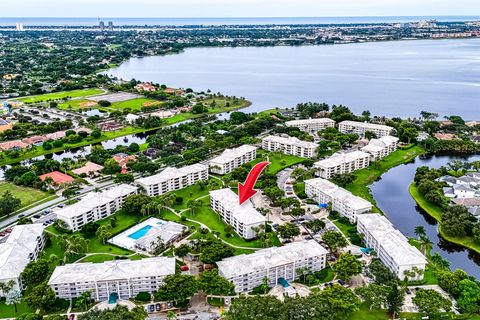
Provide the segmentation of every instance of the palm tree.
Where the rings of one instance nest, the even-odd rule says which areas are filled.
[[[436,268],[444,269],[448,270],[450,267],[450,263],[446,260],[445,260],[438,252],[431,256],[430,260],[434,266],[438,267]]]
[[[187,204],[188,209],[193,216],[198,212],[202,204],[201,201],[197,200],[194,200],[192,199],[188,201]]]
[[[425,254],[427,254],[428,249],[431,247],[432,243],[428,237],[426,236],[422,236],[419,240],[420,242],[420,246]]]
[[[420,239],[421,239],[421,238],[426,236],[426,230],[424,226],[416,226],[414,230],[415,235]]]

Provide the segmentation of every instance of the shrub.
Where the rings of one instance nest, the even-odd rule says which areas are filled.
[[[146,292],[140,292],[136,295],[135,300],[146,302],[147,302],[151,301],[151,297],[150,293]]]

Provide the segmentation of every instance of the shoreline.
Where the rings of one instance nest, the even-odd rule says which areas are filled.
[[[429,215],[437,221],[437,229],[441,237],[447,241],[473,251],[480,254],[480,244],[476,244],[471,237],[455,237],[449,236],[444,233],[441,228],[441,208],[435,205],[430,203],[419,193],[417,188],[413,181],[409,186],[409,192],[411,196],[415,201],[417,205]]]

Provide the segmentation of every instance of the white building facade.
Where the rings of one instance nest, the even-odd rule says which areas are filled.
[[[338,126],[339,132],[346,134],[352,133],[357,134],[362,138],[364,138],[367,131],[375,134],[378,138],[390,135],[393,132],[394,128],[389,126],[362,122],[350,121],[344,121],[340,122]]]
[[[370,154],[373,161],[379,160],[385,157],[393,152],[397,150],[398,144],[399,139],[397,137],[389,136],[385,136],[378,139],[371,139],[368,145],[360,149],[363,151]]]
[[[143,292],[154,293],[163,283],[163,279],[167,276],[175,273],[175,259],[168,257],[154,257],[135,261],[131,260],[119,260],[109,261],[102,263],[82,263],[70,264],[56,267],[48,282],[48,284],[53,290],[58,298],[67,299],[72,299],[78,297],[84,292],[90,291],[92,298],[98,301],[104,301],[109,299],[112,295],[116,295],[120,299],[127,299],[135,297],[138,293]]]
[[[285,122],[285,126],[296,127],[300,129],[300,130],[308,133],[313,134],[330,127],[335,127],[336,122],[334,120],[327,118],[316,118],[314,119],[309,119],[293,120]]]
[[[250,200],[248,200],[241,205],[239,205],[238,195],[234,193],[231,189],[226,188],[224,189],[210,191],[210,201],[211,209],[219,214],[223,221],[233,227],[237,234],[246,239],[253,239],[256,235],[255,229],[265,224],[266,218],[254,208]]]
[[[247,145],[243,145],[237,148],[224,150],[222,154],[210,160],[209,163],[210,172],[217,174],[223,175],[229,173],[238,167],[242,165],[251,161],[255,160],[256,156],[256,152],[257,148],[255,146]]]
[[[158,174],[142,178],[136,180],[136,183],[144,189],[146,194],[150,196],[157,196],[173,191],[181,189],[194,184],[198,181],[202,180],[204,181],[208,180],[208,167],[201,164],[195,164],[179,168],[168,167]]]
[[[278,151],[288,155],[292,155],[300,157],[309,158],[314,157],[316,154],[318,146],[316,143],[299,140],[298,138],[292,137],[287,137],[275,136],[271,135],[262,139],[262,149],[272,152]]]
[[[361,151],[352,151],[354,152],[343,153],[339,153],[335,154],[328,158],[319,161],[313,164],[317,171],[317,176],[326,179],[330,179],[336,175],[339,175],[353,172],[367,167],[370,165],[371,155],[368,153]]]
[[[281,247],[275,247],[259,250],[251,254],[244,254],[227,258],[217,262],[219,274],[234,284],[236,292],[240,293],[245,292],[250,292],[254,288],[262,284],[264,278],[267,278],[269,286],[276,286],[281,278],[287,281],[293,281],[300,276],[296,270],[304,268],[311,272],[320,271],[326,267],[327,254],[327,250],[315,241],[311,240],[287,244]]]
[[[57,219],[62,221],[66,224],[67,228],[73,231],[78,231],[85,225],[105,218],[120,210],[124,199],[131,195],[136,194],[138,189],[137,187],[125,184],[121,184],[99,192],[90,192],[83,198],[79,202],[56,211]]]
[[[366,246],[375,250],[379,259],[401,280],[406,279],[405,271],[412,272],[415,268],[424,272],[417,273],[413,276],[408,276],[408,280],[422,280],[427,261],[424,255],[416,248],[408,243],[408,239],[399,231],[395,229],[388,219],[378,214],[365,214],[357,217],[357,232],[363,235],[363,240]]]
[[[331,204],[332,210],[337,211],[342,216],[347,217],[351,223],[356,222],[358,216],[371,211],[374,206],[368,201],[359,197],[327,180],[320,178],[305,180],[305,191],[307,195],[318,203],[323,204]]]
[[[22,291],[24,288],[21,278],[21,274],[28,263],[36,260],[40,252],[43,248],[45,244],[45,239],[43,232],[45,227],[41,224],[30,224],[26,225],[20,225],[14,226],[6,241],[0,244],[0,283],[6,283],[13,281],[14,284],[12,290]],[[4,293],[0,289],[0,297],[4,297]]]

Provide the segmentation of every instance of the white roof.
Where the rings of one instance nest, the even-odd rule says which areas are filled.
[[[90,192],[78,202],[72,205],[68,206],[56,211],[57,216],[67,217],[69,218],[77,216],[89,211],[95,208],[111,202],[116,199],[135,192],[137,189],[137,187],[130,185],[122,184],[105,190],[101,192]]]
[[[325,179],[319,178],[305,180],[305,184],[313,186],[337,201],[341,202],[346,206],[356,210],[371,209],[373,205],[368,201],[360,197],[354,195],[350,192]]]
[[[119,260],[109,261],[102,263],[78,263],[61,266],[56,267],[48,282],[49,285],[83,282],[106,281],[110,281],[159,276],[166,276],[175,273],[175,258],[167,257],[154,257],[135,261],[129,260]]]
[[[165,221],[154,218],[150,218],[145,225],[150,225],[151,227],[144,236],[134,242],[146,247],[150,247],[152,242],[154,242],[160,237],[165,245],[168,243],[174,238],[183,233],[183,232],[187,227],[181,224],[176,223],[171,221]],[[127,229],[126,234],[130,234],[133,232],[132,228],[128,230]],[[138,230],[139,228],[135,228]]]
[[[395,128],[388,126],[379,124],[375,124],[363,122],[350,121],[348,120],[346,121],[340,122],[339,125],[344,125],[362,128],[367,129],[385,130],[390,131],[394,129]]]
[[[393,227],[392,223],[384,216],[377,214],[365,214],[357,216],[357,223],[365,226],[365,227],[398,265],[424,264],[428,263],[425,257],[416,247],[410,245],[407,238],[399,231]]]
[[[210,191],[210,196],[215,199],[221,202],[224,207],[227,208],[238,221],[247,225],[262,223],[266,221],[266,218],[255,209],[252,204],[250,200],[246,201],[240,206],[239,203],[238,195],[234,193],[231,189],[226,188],[224,189]]]
[[[200,164],[191,165],[179,168],[168,167],[158,174],[142,178],[136,180],[138,183],[146,185],[158,184],[169,180],[179,178],[190,174],[208,170],[207,166]]]
[[[322,124],[331,123],[335,124],[335,121],[329,118],[315,118],[313,119],[307,119],[293,120],[285,122],[286,125],[289,126],[310,125],[308,124]]]
[[[251,254],[244,254],[227,258],[217,262],[218,267],[221,274],[228,279],[257,271],[262,271],[270,268],[287,264],[297,261],[315,257],[324,256],[329,252],[314,240],[310,240],[308,241],[295,242],[279,247],[275,247],[259,250]]]
[[[19,225],[15,226],[5,242],[0,244],[0,281],[3,279],[7,279],[18,278],[23,271],[25,267],[31,260],[30,256],[36,249],[38,245],[37,238],[42,235],[45,227],[41,224],[30,224],[28,225]]]
[[[230,162],[236,159],[237,158],[241,157],[250,152],[254,151],[258,148],[257,147],[249,145],[242,145],[242,146],[232,149],[225,149],[222,153],[222,154],[210,160],[210,162],[216,163],[220,163],[222,164]]]
[[[318,146],[317,144],[313,142],[303,141],[295,137],[284,137],[278,136],[270,135],[262,139],[262,141],[266,141],[283,144],[288,145],[294,145],[299,147],[308,148],[317,148]]]
[[[352,151],[354,152],[343,153],[339,153],[335,154],[328,158],[319,161],[315,163],[314,162],[314,166],[319,167],[335,167],[346,163],[353,162],[359,159],[368,158],[371,156],[367,153],[362,151]]]

